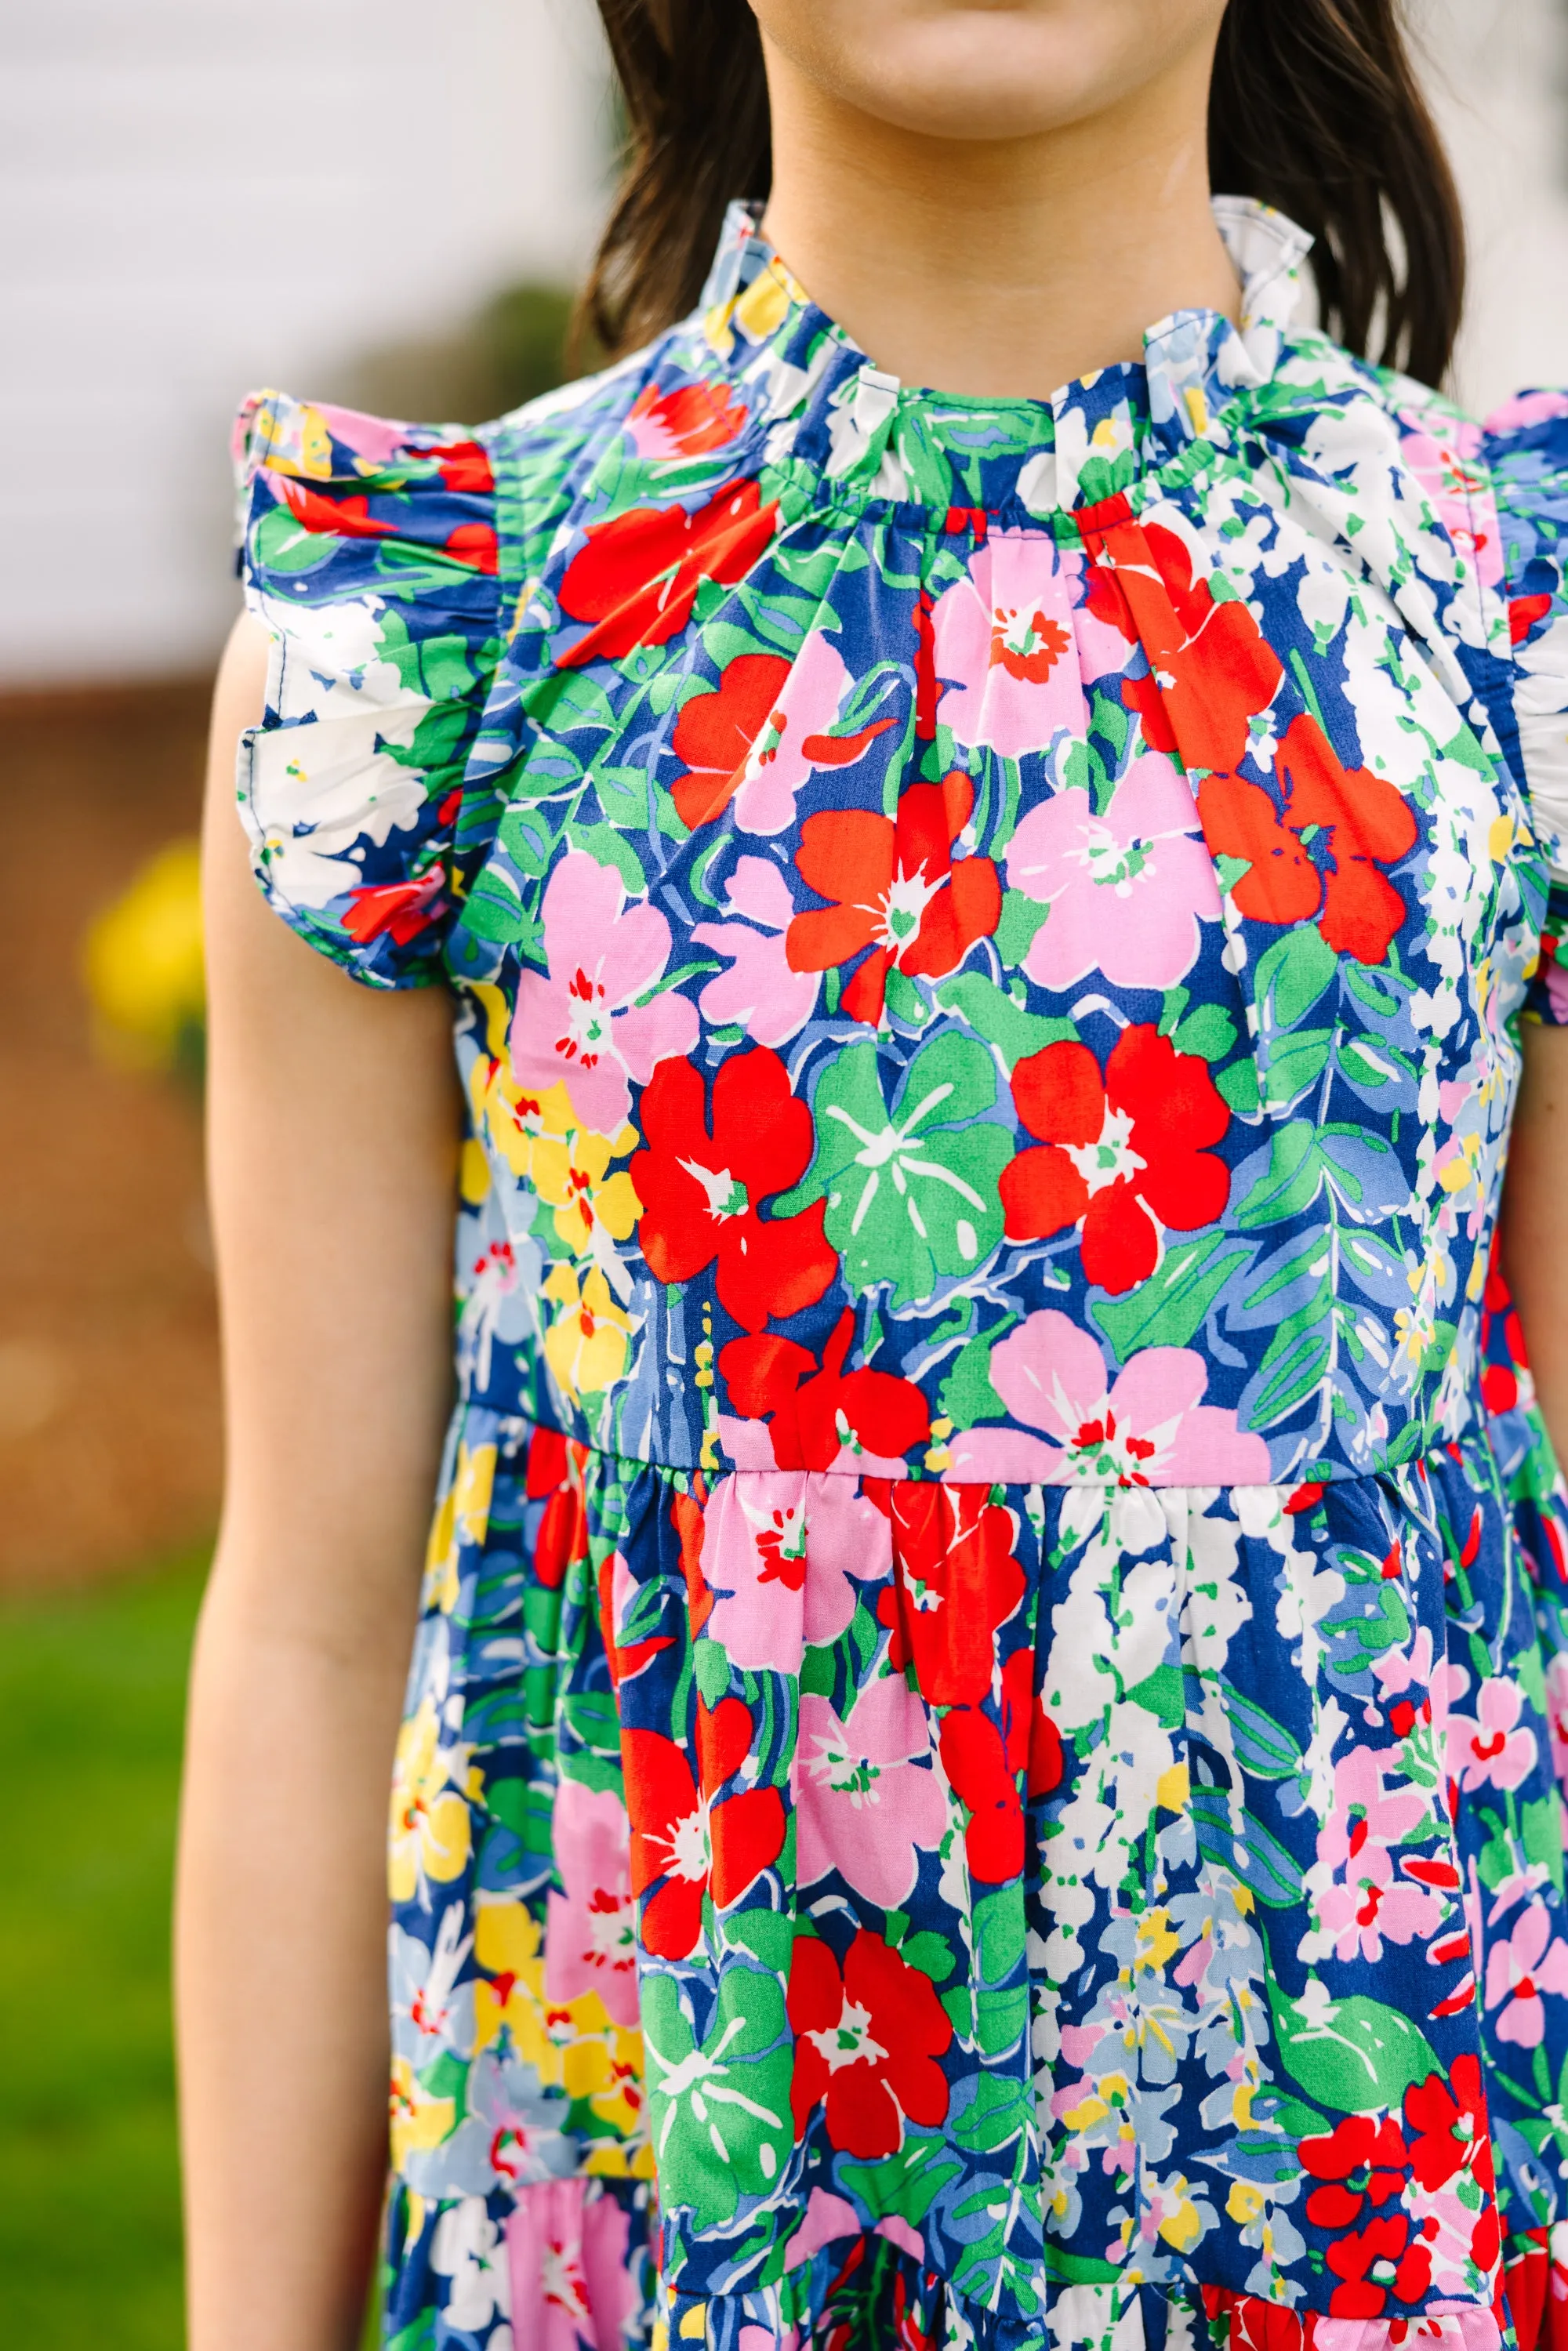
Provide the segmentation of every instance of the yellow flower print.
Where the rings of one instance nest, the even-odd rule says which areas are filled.
[[[1168,1911],[1162,1907],[1145,1913],[1138,1919],[1135,1964],[1138,1969],[1153,1971],[1162,1975],[1167,1962],[1179,1948],[1179,1938],[1170,1928]]]
[[[1186,2252],[1202,2232],[1202,2221],[1185,2177],[1177,2175],[1173,2180],[1161,2184],[1158,2196],[1159,2215],[1157,2223],[1159,2236],[1178,2252]]]
[[[394,2171],[401,2173],[410,2154],[438,2146],[452,2133],[455,2116],[455,2099],[430,2095],[420,2084],[408,2059],[400,2056],[393,2059],[390,2088],[390,2117],[391,2159]]]
[[[556,1265],[542,1285],[543,1293],[562,1309],[544,1338],[546,1360],[563,1391],[574,1404],[581,1395],[601,1392],[623,1375],[628,1361],[632,1321],[614,1301],[603,1271],[594,1265],[580,1285],[576,1269],[565,1263]]]
[[[632,1150],[637,1141],[636,1130],[628,1126],[613,1140],[580,1129],[567,1140],[542,1133],[533,1145],[531,1177],[539,1195],[555,1211],[555,1228],[563,1243],[579,1256],[594,1252],[596,1230],[616,1242],[629,1238],[643,1210],[626,1170],[608,1173],[611,1159]]]
[[[251,426],[251,454],[274,472],[311,479],[330,479],[332,465],[330,442],[327,421],[320,409],[311,404],[289,401],[277,394],[264,394],[254,413]]]
[[[530,1173],[535,1138],[541,1134],[564,1138],[576,1123],[565,1085],[558,1084],[541,1095],[519,1086],[511,1073],[507,1040],[509,1012],[504,992],[491,983],[476,983],[472,990],[486,1013],[486,1047],[476,1054],[469,1071],[468,1087],[475,1124],[515,1176],[524,1179]]]
[[[503,2028],[507,2029],[519,2053],[530,2054],[545,2045],[543,2031],[544,1963],[539,1926],[522,1901],[511,1900],[480,1904],[475,1920],[475,1959],[485,1973],[475,1985],[476,2047],[482,2050],[498,2038]]]
[[[494,1443],[472,1448],[461,1441],[453,1479],[435,1513],[427,1547],[424,1604],[450,1614],[458,1596],[461,1548],[483,1544],[487,1529],[498,1450]]]
[[[488,1138],[491,1145],[515,1176],[524,1179],[531,1174],[537,1140],[541,1135],[561,1138],[570,1131],[575,1118],[564,1086],[558,1084],[541,1095],[520,1087],[512,1077],[506,1061],[478,1056],[470,1075],[470,1092],[476,1122]]]
[[[414,1900],[425,1877],[444,1883],[457,1876],[465,1866],[471,1848],[471,1823],[467,1802],[449,1786],[447,1759],[439,1753],[437,1719],[433,1702],[427,1698],[403,1725],[398,1740],[392,1792],[388,1879],[393,1902]]]

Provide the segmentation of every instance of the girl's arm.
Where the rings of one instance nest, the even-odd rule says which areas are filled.
[[[177,2003],[189,2252],[191,2351],[345,2351],[359,2336],[384,2171],[387,2110],[385,1834],[389,1782],[450,1384],[450,1273],[458,1111],[444,990],[378,993],[355,985],[291,935],[256,891],[234,802],[235,737],[261,716],[268,639],[247,619],[235,627],[218,680],[209,759],[204,880],[210,1008],[210,1183],[221,1301],[228,1454],[222,1531],[198,1633],[191,1691],[176,1924]]]
[[[1568,1467],[1568,1028],[1525,1023],[1523,1078],[1512,1132],[1502,1207],[1502,1259],[1505,1277],[1518,1304],[1540,1405],[1560,1462]]]

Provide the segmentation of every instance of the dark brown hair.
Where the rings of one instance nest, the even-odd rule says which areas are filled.
[[[1214,188],[1277,204],[1315,236],[1312,261],[1325,328],[1354,350],[1436,383],[1448,369],[1459,321],[1464,285],[1464,233],[1454,180],[1406,47],[1400,0],[1229,0],[1218,41],[1209,107],[1209,172]],[[598,0],[623,99],[628,132],[624,173],[580,308],[580,324],[612,353],[634,348],[687,312],[696,302],[727,202],[767,197],[771,167],[768,100],[758,23],[745,0]]]

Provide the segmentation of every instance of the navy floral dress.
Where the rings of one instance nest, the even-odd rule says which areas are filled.
[[[1277,214],[1218,201],[1244,291],[1239,324],[1186,311],[1149,330],[1145,355],[1033,403],[906,389],[810,304],[744,211],[732,213],[701,309],[643,354],[477,432],[396,424],[267,394],[242,418],[246,595],[275,637],[267,721],[243,747],[238,798],[264,889],[299,934],[372,987],[448,986],[468,1118],[457,1206],[455,1409],[391,1810],[393,2066],[386,2335],[396,2351],[593,2351],[700,2342],[716,2351],[1236,2343],[1333,2351],[1561,2339],[1568,2296],[1568,1933],[1559,1776],[1568,1754],[1565,1510],[1492,1245],[1524,1020],[1568,1021],[1568,398],[1528,393],[1485,427],[1288,321],[1304,240]]]

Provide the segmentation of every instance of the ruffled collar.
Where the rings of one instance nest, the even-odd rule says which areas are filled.
[[[992,511],[1016,503],[1035,515],[1068,510],[1124,490],[1139,475],[1203,444],[1229,445],[1239,400],[1274,379],[1298,298],[1301,266],[1312,240],[1284,215],[1248,198],[1215,197],[1215,219],[1242,282],[1239,323],[1206,308],[1176,310],[1146,329],[1143,361],[1117,363],[1071,381],[1044,400],[967,398],[905,385],[875,366],[794,278],[758,226],[758,206],[731,205],[700,305],[701,332],[735,382],[769,462],[810,469],[830,494],[930,505],[958,502]]]

